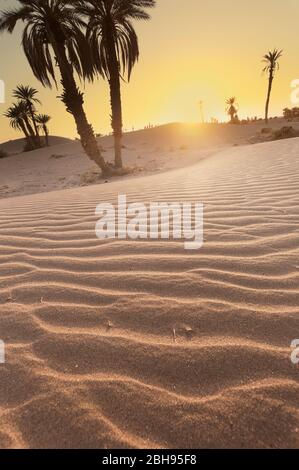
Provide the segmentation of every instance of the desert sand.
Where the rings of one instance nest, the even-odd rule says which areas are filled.
[[[70,181],[74,168],[73,143],[60,144],[63,148],[51,148],[51,154],[69,154],[65,159],[45,157],[50,165],[45,173],[41,154],[29,155],[22,168],[16,164],[21,155],[0,160],[2,176],[5,168],[7,190],[0,202],[0,337],[6,342],[6,363],[0,366],[0,413],[1,417],[0,446],[4,448],[142,448],[233,448],[299,447],[299,369],[290,360],[290,342],[299,336],[299,232],[299,138],[241,146],[250,137],[238,127],[236,134],[196,150],[195,142],[177,136],[171,144],[140,135],[138,145],[127,136],[125,145],[140,156],[146,159],[146,171],[141,174],[103,184],[63,189],[53,173],[55,168],[68,185],[80,186],[80,176]],[[95,236],[95,206],[101,202],[116,202],[118,193],[127,194],[129,201],[202,201],[205,208],[204,247],[196,252],[185,251],[180,241],[98,240]],[[89,161],[83,158],[76,168],[76,175],[92,170]],[[150,153],[156,161],[150,168]],[[175,154],[172,164],[167,157]]]

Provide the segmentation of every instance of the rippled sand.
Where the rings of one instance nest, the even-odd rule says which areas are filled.
[[[4,448],[19,447],[120,447],[197,447],[299,447],[299,368],[290,362],[290,342],[299,336],[299,191],[299,139],[226,150],[188,168],[102,185],[0,200],[0,336],[6,343],[6,365],[0,365],[0,446]],[[173,201],[203,201],[205,208],[205,245],[199,252],[186,251],[180,241],[99,241],[95,236],[95,205],[103,201],[115,203],[119,192],[127,194],[130,202]]]

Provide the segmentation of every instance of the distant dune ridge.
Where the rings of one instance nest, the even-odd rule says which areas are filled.
[[[290,344],[299,334],[298,222],[299,218],[299,138],[282,141],[230,148],[217,152],[193,165],[167,172],[82,188],[76,188],[0,200],[1,313],[0,318],[1,339],[6,343],[6,364],[1,366],[0,401],[1,424],[0,447],[110,448],[115,447],[244,448],[299,447],[299,369],[290,360]],[[196,252],[185,251],[179,241],[99,241],[95,236],[95,207],[100,201],[116,202],[118,193],[127,194],[129,201],[203,201],[205,208],[204,248]]]
[[[257,121],[246,125],[210,124],[205,125],[174,123],[126,133],[123,138],[123,154],[124,164],[131,169],[129,178],[171,170],[192,165],[225,148],[271,139],[271,135],[282,128],[291,125],[285,119],[271,119],[266,129],[263,121]],[[0,149],[8,153],[10,158],[0,158],[0,198],[25,195],[108,182],[102,178],[99,168],[90,162],[84,153],[79,141],[50,136],[51,147],[24,153],[20,153],[24,145],[24,139],[8,142],[0,145]],[[107,162],[114,162],[114,145],[112,136],[106,136],[98,139]],[[299,132],[299,122],[291,122],[294,129]]]

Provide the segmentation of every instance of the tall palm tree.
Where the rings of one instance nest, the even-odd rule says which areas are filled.
[[[84,102],[83,95],[78,88],[75,79],[75,72],[84,79],[92,79],[95,72],[89,45],[82,29],[84,24],[79,14],[74,10],[72,1],[62,0],[19,0],[20,7],[1,12],[0,21],[0,31],[13,32],[18,21],[25,23],[22,42],[25,54],[35,76],[43,85],[51,87],[52,82],[56,83],[52,52],[54,52],[56,64],[60,71],[63,90],[61,98],[65,105],[67,110],[74,117],[83,148],[88,156],[99,165],[103,173],[109,173],[109,168],[103,158],[92,128],[87,119],[83,106]]]
[[[283,50],[279,50],[275,49],[273,51],[269,51],[268,53],[263,56],[263,62],[266,64],[263,70],[264,73],[265,71],[268,75],[268,87],[266,103],[265,110],[265,122],[267,125],[268,121],[268,117],[270,100],[273,83],[276,71],[280,70],[279,69],[279,63],[278,61],[281,57],[283,53]]]
[[[226,111],[229,116],[230,116],[231,122],[232,123],[236,122],[236,118],[239,106],[238,105],[236,99],[236,97],[232,97],[226,100]]]
[[[13,92],[13,97],[17,98],[18,100],[23,101],[27,105],[34,128],[35,132],[36,139],[38,146],[42,146],[41,145],[38,128],[35,117],[35,103],[41,104],[40,100],[36,96],[38,92],[37,90],[30,86],[18,85],[16,89]]]
[[[20,101],[21,102],[15,103],[9,107],[7,111],[4,114],[4,116],[10,119],[10,124],[13,129],[23,131],[29,147],[34,148],[35,147],[33,137],[35,136],[31,134],[32,128],[28,128],[28,117],[27,115],[28,109],[24,102]]]
[[[45,137],[47,147],[48,145],[49,147],[49,130],[47,125],[51,119],[52,118],[48,115],[44,114],[40,114],[36,116],[36,122],[40,125],[43,130]]]
[[[122,168],[122,147],[121,143],[123,130],[122,111],[121,88],[121,78],[126,75],[129,82],[133,66],[139,58],[139,52],[138,37],[132,24],[132,20],[147,20],[151,17],[144,9],[155,7],[156,0],[93,0],[81,1],[75,1],[78,6],[78,11],[84,14],[88,18],[87,37],[92,49],[96,66],[99,73],[108,80],[110,89],[111,113],[111,122],[114,135],[115,147],[115,168]]]

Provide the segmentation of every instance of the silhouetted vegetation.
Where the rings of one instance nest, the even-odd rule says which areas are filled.
[[[44,115],[38,115],[36,111],[36,103],[41,104],[41,103],[36,96],[38,92],[35,89],[28,86],[19,85],[13,92],[13,97],[18,98],[17,102],[12,104],[4,114],[10,121],[11,127],[18,131],[22,131],[26,139],[26,144],[23,151],[29,151],[40,148],[44,145],[39,134],[39,124],[44,125],[38,119],[47,117],[47,123],[51,117]],[[46,142],[48,146],[48,135],[49,133],[48,128],[46,128]]]
[[[283,110],[283,114],[284,118],[290,121],[293,120],[299,120],[299,108],[297,107],[293,107],[292,109],[286,108]]]
[[[47,125],[51,119],[51,117],[45,114],[38,114],[36,117],[36,122],[42,130],[44,134],[45,138],[46,145],[49,146],[49,130]]]
[[[155,6],[155,0],[89,0],[85,1],[49,0],[31,0],[18,0],[21,6],[2,12],[0,19],[0,32],[6,31],[12,33],[19,22],[24,24],[22,45],[27,59],[35,77],[45,86],[50,87],[57,82],[55,67],[59,69],[62,88],[60,97],[67,110],[74,118],[84,151],[101,169],[103,174],[113,174],[111,166],[105,162],[92,127],[88,122],[84,108],[84,98],[76,83],[75,74],[83,80],[92,80],[99,73],[108,79],[110,87],[112,117],[112,124],[115,140],[115,168],[122,168],[121,148],[122,126],[122,115],[120,81],[125,73],[130,80],[131,71],[139,56],[138,37],[130,21],[150,18],[144,9]],[[19,89],[15,97],[27,102],[34,134],[26,127],[26,139],[39,143],[39,127],[34,114],[35,95],[31,93],[32,89]],[[18,126],[25,132],[24,125],[19,123]]]
[[[115,146],[115,168],[122,168],[122,147],[121,142],[123,130],[121,91],[120,80],[126,75],[129,82],[133,67],[138,59],[139,53],[138,37],[132,24],[132,20],[147,20],[151,18],[144,8],[151,8],[155,6],[155,0],[128,0],[124,1],[114,0],[88,0],[75,2],[79,12],[83,14],[87,19],[88,23],[86,33],[93,55],[94,64],[98,73],[108,80],[110,91],[111,113],[111,122],[114,136]]]
[[[157,0],[30,0],[18,0],[20,6],[0,13],[0,32],[13,33],[18,23],[23,23],[23,50],[34,75],[45,87],[57,86],[58,78],[62,86],[62,91],[59,97],[64,104],[67,111],[73,116],[83,149],[89,158],[100,167],[104,175],[123,174],[122,149],[123,121],[121,91],[121,80],[130,80],[133,68],[139,57],[139,48],[138,39],[132,20],[147,20],[151,18],[146,9],[155,6]],[[49,132],[48,125],[51,117],[46,114],[39,113],[36,108],[41,104],[37,96],[37,90],[29,86],[19,85],[13,92],[13,96],[17,101],[11,105],[5,114],[13,128],[24,133],[26,141],[25,150],[33,150],[49,144]],[[84,107],[84,95],[77,85],[76,80],[92,81],[99,75],[107,80],[110,88],[111,122],[114,139],[114,165],[106,162],[103,156],[104,151],[97,140],[100,135],[95,133],[87,118]],[[274,49],[263,56],[264,67],[263,71],[268,75],[268,86],[265,110],[265,120],[268,124],[269,107],[274,78],[279,68],[279,60],[283,54],[282,50]],[[230,119],[231,124],[248,124],[260,121],[257,117],[240,120],[238,116],[239,108],[236,97],[232,97],[226,100],[226,112]],[[269,134],[274,139],[293,137],[296,132],[292,127],[284,127],[275,133],[265,128],[260,134]],[[299,108],[285,108],[283,112],[285,119],[290,121],[299,119]],[[202,123],[204,123],[203,102],[199,101]],[[217,124],[218,120],[211,117],[211,124]],[[152,129],[153,125],[149,124],[143,129]]]
[[[13,97],[17,99],[18,101],[23,103],[27,107],[27,111],[28,119],[30,119],[34,129],[34,132],[32,132],[32,138],[34,141],[37,148],[41,147],[41,140],[40,140],[38,128],[36,120],[36,111],[35,104],[42,104],[36,96],[38,91],[30,86],[18,85],[16,89],[13,92]]]
[[[295,129],[291,126],[284,126],[279,129],[266,128],[262,128],[260,132],[260,138],[255,139],[253,143],[260,142],[274,141],[277,140],[288,139],[292,138],[299,137],[299,130]]]
[[[25,0],[19,0],[20,6],[3,12],[0,18],[0,31],[13,32],[17,23],[22,22],[24,26],[22,43],[25,55],[36,78],[45,86],[51,87],[53,82],[57,84],[55,71],[56,65],[60,73],[63,91],[60,97],[69,113],[74,117],[83,148],[88,156],[101,168],[103,173],[109,173],[109,167],[103,158],[91,125],[88,121],[83,107],[84,101],[82,92],[77,88],[74,72],[83,79],[92,80],[96,72],[92,57],[91,49],[83,31],[84,23],[81,16],[74,8],[74,2],[62,0],[33,0],[29,2]]]

